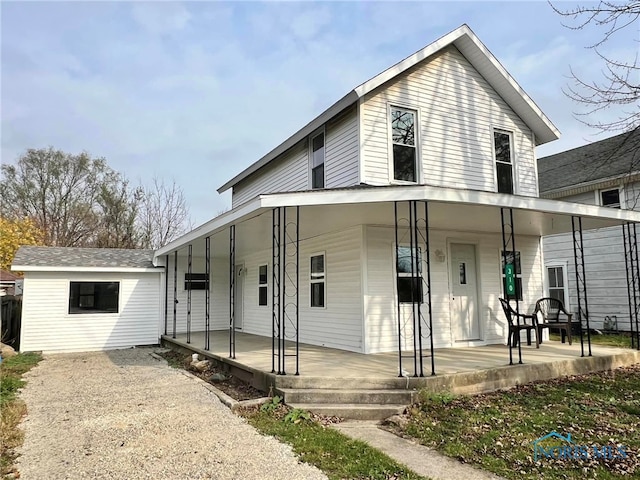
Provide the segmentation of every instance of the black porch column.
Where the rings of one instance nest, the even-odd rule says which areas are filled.
[[[638,247],[636,225],[631,223],[626,223],[622,228],[625,259],[629,313],[631,340],[631,347],[640,350],[640,267],[638,259]]]
[[[229,275],[229,358],[235,359],[236,354],[235,349],[235,250],[236,244],[235,229],[235,225],[230,225],[229,246],[229,262],[230,266]]]
[[[188,262],[187,275],[188,281],[186,282],[188,287],[187,292],[187,315],[186,319],[187,339],[187,344],[190,344],[191,340],[191,318],[192,296],[192,244],[188,244]]]
[[[174,253],[174,273],[173,278],[174,282],[173,289],[173,327],[172,338],[175,339],[176,337],[177,312],[177,306],[178,302],[177,295],[177,277],[178,253],[177,249]]]
[[[572,216],[572,233],[574,256],[575,274],[577,294],[578,308],[577,316],[580,328],[581,348],[581,356],[584,356],[584,330],[582,327],[583,318],[586,322],[588,350],[588,356],[592,356],[591,348],[587,290],[584,253],[583,235],[581,217]]]
[[[168,331],[168,290],[169,286],[168,282],[169,266],[169,257],[168,253],[165,257],[165,295],[164,304],[165,302],[164,309],[164,335],[167,335]]]
[[[504,299],[510,304],[512,297],[516,302],[516,309],[515,307],[517,328],[513,334],[513,338],[517,335],[518,355],[518,363],[522,365],[522,354],[520,334],[520,317],[519,312],[520,290],[517,283],[517,254],[515,244],[515,236],[513,216],[513,209],[501,207],[500,211],[501,217],[502,240],[503,246],[502,253],[503,275],[503,291]],[[511,270],[514,280],[514,293],[512,296],[507,290],[507,270]],[[511,330],[509,327],[508,343],[509,349],[509,364],[513,366],[513,344]]]
[[[205,238],[205,275],[206,279],[205,300],[205,340],[204,349],[209,351],[210,345],[210,303],[212,282],[210,280],[211,271],[210,246],[210,236]]]

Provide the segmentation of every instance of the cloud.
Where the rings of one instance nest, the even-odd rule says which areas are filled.
[[[186,28],[191,18],[191,15],[185,6],[177,3],[169,2],[156,2],[152,3],[140,2],[135,2],[131,8],[131,15],[135,22],[147,32],[154,35],[162,35],[179,31]]]

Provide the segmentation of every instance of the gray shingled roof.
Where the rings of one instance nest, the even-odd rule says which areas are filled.
[[[92,248],[60,247],[21,246],[14,257],[13,264],[18,266],[51,267],[73,267],[150,268],[154,267],[152,261],[154,250],[136,249]]]
[[[551,191],[620,176],[640,171],[640,129],[636,129],[629,132],[553,155],[538,159],[539,190],[541,194]]]

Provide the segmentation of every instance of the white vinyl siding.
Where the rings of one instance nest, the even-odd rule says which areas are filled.
[[[358,119],[355,106],[326,124],[325,177],[325,188],[335,188],[353,186],[359,184],[359,168],[358,157],[359,151],[358,128]]]
[[[21,351],[63,352],[102,350],[142,345],[157,344],[159,340],[160,322],[158,306],[160,302],[160,273],[103,273],[25,272],[21,336]],[[105,313],[69,314],[69,289],[71,282],[119,282],[119,313]]]
[[[308,141],[304,140],[296,145],[266,166],[254,174],[233,187],[232,202],[232,209],[261,194],[286,191],[295,191],[308,190],[309,184]]]
[[[418,109],[420,153],[422,178],[418,182],[431,185],[489,191],[496,191],[495,178],[495,162],[493,156],[493,128],[511,131],[514,135],[514,184],[519,195],[537,196],[537,177],[531,131],[456,48],[448,48],[366,96],[361,109],[363,144],[364,182],[375,185],[388,185],[390,177],[388,104]]]
[[[566,197],[559,199],[559,200],[571,202],[584,204],[591,205],[596,205],[596,200],[595,202],[596,197],[593,191],[590,191]]]
[[[434,344],[436,348],[458,346],[452,340],[449,276],[449,256],[448,245],[452,242],[472,243],[476,245],[478,285],[478,307],[482,340],[487,344],[505,343],[507,334],[507,324],[497,299],[502,295],[500,264],[501,236],[493,234],[473,234],[458,232],[432,231],[430,235],[432,301]],[[367,276],[365,298],[367,321],[367,353],[397,351],[397,306],[395,296],[389,293],[394,291],[393,258],[393,246],[395,236],[393,228],[368,226],[366,236]],[[516,241],[521,255],[523,274],[523,298],[521,309],[532,311],[536,300],[543,295],[541,254],[538,237],[517,237]],[[438,261],[435,250],[446,251],[444,261]]]
[[[620,226],[583,232],[585,267],[590,324],[591,328],[603,328],[604,317],[616,315],[619,329],[628,331],[630,329],[628,303],[626,272],[622,231]],[[577,308],[577,297],[573,243],[571,234],[543,237],[543,245],[545,262],[549,265],[559,262],[567,262],[567,278],[569,286],[569,299],[567,308],[574,313]]]
[[[362,311],[360,257],[361,227],[354,227],[344,231],[325,234],[311,239],[303,240],[300,245],[299,298],[300,329],[300,342],[310,344],[358,352],[362,352]],[[244,315],[243,332],[271,337],[272,308],[258,307],[257,288],[244,288]],[[326,287],[326,308],[311,308],[309,294],[310,262],[308,257],[323,251],[325,255]],[[247,271],[245,285],[256,285],[258,277],[258,266],[271,260],[271,248],[242,257],[238,261],[243,262]],[[271,290],[269,296],[269,307],[271,304]]]
[[[310,179],[309,154],[308,139],[305,139],[271,162],[233,187],[232,204],[234,208],[259,195],[277,192],[300,191],[309,189],[311,184]],[[326,124],[325,129],[325,188],[336,188],[357,185],[359,180],[359,168],[358,159],[359,149],[357,112],[355,105],[340,114]]]
[[[228,328],[229,324],[229,263],[228,258],[220,257],[211,257],[210,330],[220,330]],[[187,297],[188,293],[184,288],[184,278],[188,268],[186,255],[178,255],[177,294],[176,333],[184,333],[187,329]],[[191,290],[191,332],[205,331],[205,290]],[[173,300],[174,256],[169,254],[169,266],[167,274],[168,282],[167,298],[168,308],[167,332],[170,336],[173,332]],[[197,273],[205,273],[205,257],[194,256],[192,260],[192,272]],[[162,329],[164,332],[164,312],[162,312]]]

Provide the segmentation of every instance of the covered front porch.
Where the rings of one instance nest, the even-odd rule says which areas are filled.
[[[256,354],[266,353],[266,364],[254,368],[283,375],[306,373],[316,357],[319,371],[328,372],[325,355],[303,355],[328,346],[344,355],[355,354],[389,359],[377,371],[391,378],[450,374],[445,363],[437,361],[438,354],[451,346],[451,368],[456,368],[458,353],[475,346],[485,349],[488,362],[502,350],[501,361],[530,362],[528,355],[492,344],[505,344],[510,328],[497,300],[508,296],[521,312],[531,312],[536,300],[544,295],[544,274],[540,240],[543,235],[572,231],[579,290],[584,293],[573,310],[587,332],[573,347],[563,346],[563,351],[578,349],[580,355],[591,356],[582,237],[582,230],[640,222],[639,213],[528,197],[423,186],[359,187],[355,188],[262,195],[213,220],[157,251],[157,262],[166,266],[163,340],[180,340],[212,353],[219,331],[226,330],[225,357],[236,358],[242,348],[257,349]],[[637,244],[629,255],[634,278],[638,278]],[[514,272],[513,293],[506,292],[506,266]],[[245,334],[256,335],[267,343],[242,345]],[[474,349],[473,357],[485,358]]]
[[[502,345],[435,349],[434,358],[438,375],[434,376],[398,378],[398,354],[390,353],[364,354],[299,343],[299,358],[301,365],[299,375],[277,375],[273,373],[271,338],[243,333],[236,333],[235,359],[229,358],[229,331],[210,331],[209,349],[205,351],[205,332],[192,332],[188,343],[186,334],[178,334],[174,340],[169,334],[162,337],[162,343],[167,346],[193,352],[227,365],[232,373],[266,392],[271,388],[339,388],[347,384],[352,388],[401,388],[405,389],[426,388],[436,391],[444,390],[456,393],[473,393],[511,386],[532,381],[608,369],[640,362],[640,352],[627,349],[596,345],[592,346],[592,357],[582,357],[580,342],[570,345],[552,341],[544,342],[539,349],[525,344],[522,348],[524,364],[509,366],[508,346]],[[286,342],[291,352],[295,347],[294,342]],[[296,365],[289,364],[293,373]]]

